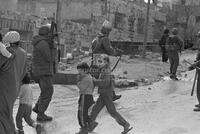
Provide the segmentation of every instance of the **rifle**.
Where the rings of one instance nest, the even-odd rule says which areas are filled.
[[[55,58],[54,67],[54,72],[56,73],[58,69],[58,62],[60,62],[61,53],[60,46],[60,42],[58,34],[57,25],[55,21],[54,22],[54,17],[53,20],[51,22],[51,27],[52,41],[52,51],[54,56],[54,53],[57,58],[56,60]],[[55,39],[57,39],[57,45],[55,45],[54,40]],[[53,56],[52,58],[54,58]]]
[[[184,59],[183,61],[189,64],[189,65],[193,65],[193,64]],[[197,65],[196,67],[193,68],[197,69],[200,70],[200,69]],[[196,61],[196,62],[200,62],[200,61]]]
[[[113,72],[117,66],[119,62],[120,61],[122,56],[120,56],[115,64],[111,70],[111,72]]]
[[[57,52],[58,55],[57,59],[58,57],[58,62],[60,62],[61,52],[60,44],[59,35],[56,22],[53,20],[52,19],[51,26],[51,31],[53,36],[53,40],[56,36],[57,42],[58,54]]]
[[[195,76],[193,83],[191,94],[191,96],[193,96],[196,83],[197,77],[198,76],[197,69],[200,69],[200,68],[196,66],[195,69],[196,67]],[[193,64],[184,59],[185,62],[191,65]]]
[[[192,88],[191,95],[192,97],[194,93],[194,90],[196,83],[197,78],[198,74],[196,69],[195,76]]]

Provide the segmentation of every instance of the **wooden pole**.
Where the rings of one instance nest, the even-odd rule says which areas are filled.
[[[57,0],[57,6],[56,15],[56,19],[57,31],[58,33],[61,32],[61,24],[62,18],[61,14],[62,8],[62,0]],[[58,41],[58,45],[59,43],[58,48],[58,52],[60,58],[61,52],[61,48],[59,34],[57,35]]]
[[[143,58],[145,58],[146,50],[147,40],[148,34],[148,30],[149,18],[149,14],[150,4],[150,0],[148,0],[147,7],[147,11],[146,18],[145,27],[144,36],[143,49]]]
[[[61,0],[57,0],[57,5],[56,18],[57,29],[59,33],[61,30],[60,31],[61,22],[61,9],[62,7]]]

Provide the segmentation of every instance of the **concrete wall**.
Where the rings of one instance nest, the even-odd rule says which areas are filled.
[[[0,0],[0,10],[7,10],[16,11],[17,9],[17,0]]]
[[[36,8],[35,13],[37,16],[46,17],[53,17],[53,13],[57,13],[56,12],[57,5],[56,7],[56,2],[42,2],[38,1],[36,4]]]

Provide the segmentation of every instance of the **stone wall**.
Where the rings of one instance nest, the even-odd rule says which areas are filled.
[[[7,10],[16,11],[17,7],[17,0],[0,0],[0,10]]]

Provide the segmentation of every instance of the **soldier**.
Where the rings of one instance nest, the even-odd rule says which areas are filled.
[[[198,52],[196,58],[196,62],[189,67],[188,70],[190,71],[196,68],[196,67],[200,67],[200,51],[199,47],[200,43],[200,30],[197,35],[198,39]],[[198,104],[194,106],[197,107],[193,110],[195,111],[200,111],[200,76],[199,78],[200,74],[200,69],[199,71],[198,68],[196,73],[198,73],[197,84],[197,96]]]
[[[101,31],[97,37],[93,40],[92,45],[92,65],[97,65],[98,67],[101,63],[98,62],[101,61],[102,63],[102,56],[108,55],[113,56],[120,56],[122,54],[122,50],[117,49],[113,49],[110,42],[109,35],[112,30],[112,26],[109,21],[105,20],[101,29]],[[113,101],[114,101],[121,98],[121,95],[116,95],[114,91],[113,92]]]
[[[37,113],[37,120],[40,121],[51,121],[52,119],[52,117],[45,114],[45,112],[47,109],[52,98],[53,92],[54,91],[53,86],[53,76],[55,72],[55,66],[54,62],[55,60],[55,56],[53,52],[53,43],[51,38],[51,33],[50,24],[43,26],[39,29],[39,35],[35,36],[32,42],[34,48],[33,51],[33,57],[32,70],[32,74],[35,78],[38,83],[39,83],[40,89],[41,91],[40,96],[34,108],[33,109],[34,112]]]
[[[179,35],[178,37],[178,30],[175,28],[173,28],[172,31],[172,35],[169,36],[167,40],[166,46],[169,58],[170,66],[170,78],[174,80],[178,80],[178,79],[176,75],[177,70],[179,63],[179,51],[181,54],[181,50],[183,43],[182,39],[181,39]]]
[[[160,41],[159,42],[159,46],[161,47],[162,55],[162,62],[167,62],[168,58],[168,56],[166,50],[166,43],[167,39],[169,36],[169,29],[165,29]]]

